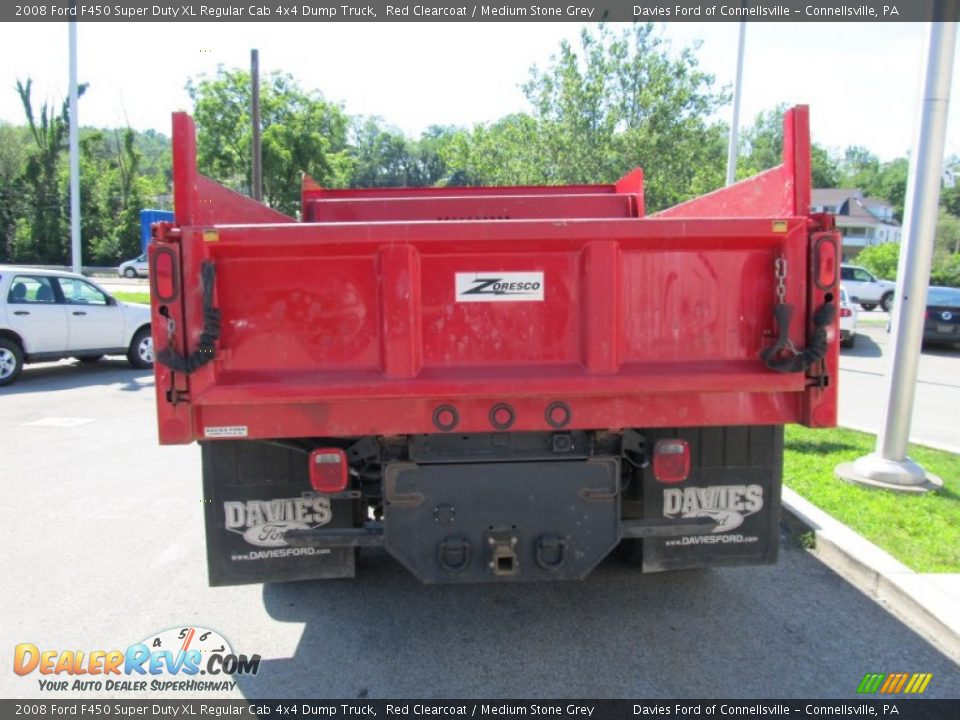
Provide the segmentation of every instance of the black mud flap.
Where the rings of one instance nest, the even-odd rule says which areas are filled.
[[[771,564],[778,558],[783,448],[783,426],[747,426],[652,431],[646,436],[651,448],[659,438],[677,437],[687,440],[691,451],[691,472],[686,481],[676,484],[664,484],[656,481],[649,466],[644,472],[644,518],[652,520],[661,519],[680,520],[711,517],[718,526],[707,534],[643,539],[643,568],[645,572],[721,566]]]
[[[298,450],[260,442],[232,441],[201,442],[209,584],[215,586],[325,578],[348,578],[354,576],[354,548],[292,547],[284,540],[284,532],[322,527],[354,527],[354,501],[350,499],[332,499],[314,493],[309,483],[307,454]]]
[[[609,553],[619,540],[619,458],[602,457],[579,461],[436,464],[394,463],[386,466],[384,536],[386,550],[425,583],[500,582],[582,579]]]

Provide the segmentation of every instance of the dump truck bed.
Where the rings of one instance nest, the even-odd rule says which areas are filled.
[[[788,337],[798,349],[811,341],[813,310],[834,297],[838,242],[830,217],[809,214],[809,138],[805,107],[787,113],[783,164],[756,177],[651,216],[644,216],[642,174],[637,170],[613,185],[536,188],[440,188],[384,190],[329,190],[305,180],[300,223],[233,193],[197,173],[193,123],[185,114],[174,116],[175,224],[158,226],[151,250],[155,347],[198,365],[188,370],[157,363],[159,439],[170,444],[209,438],[280,438],[605,428],[802,424],[827,427],[836,423],[836,326],[824,360],[801,372],[774,372],[760,357],[775,342],[774,306],[781,300],[797,309]],[[775,268],[782,267],[782,299]]]

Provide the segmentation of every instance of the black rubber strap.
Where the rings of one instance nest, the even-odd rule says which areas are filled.
[[[817,309],[813,316],[814,331],[812,341],[809,347],[802,349],[794,349],[789,340],[789,330],[794,308],[788,304],[779,304],[775,306],[774,311],[778,334],[778,338],[775,344],[760,354],[767,368],[779,372],[803,372],[824,357],[828,348],[827,328],[831,326],[835,317],[836,307],[832,302],[826,302]]]
[[[210,261],[204,261],[201,266],[201,272],[203,299],[203,310],[204,324],[198,347],[190,354],[183,356],[175,352],[172,348],[172,336],[169,346],[159,351],[156,357],[157,361],[174,371],[186,374],[191,374],[215,358],[215,342],[220,338],[221,324],[220,311],[214,307],[213,293],[216,273],[214,263]]]

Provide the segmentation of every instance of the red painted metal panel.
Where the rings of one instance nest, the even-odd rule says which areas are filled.
[[[811,389],[805,373],[773,373],[762,364],[758,353],[773,343],[774,261],[787,260],[786,301],[800,309],[790,337],[801,348],[813,330],[808,321],[827,293],[812,290],[811,227],[829,228],[828,219],[809,217],[809,144],[806,113],[794,110],[788,118],[784,164],[763,175],[644,219],[642,172],[630,173],[614,185],[537,188],[465,188],[326,190],[305,179],[303,210],[345,220],[297,223],[214,185],[189,167],[195,156],[190,118],[175,118],[175,169],[180,237],[170,239],[181,251],[183,301],[175,308],[185,327],[176,338],[182,353],[197,344],[202,328],[200,267],[207,260],[217,268],[215,299],[223,321],[215,360],[187,378],[158,366],[158,411],[163,442],[186,442],[210,427],[243,427],[249,438],[436,432],[432,413],[443,403],[456,407],[461,419],[456,432],[490,431],[490,407],[503,401],[516,408],[515,430],[546,430],[548,404],[561,400],[572,408],[571,429],[782,423],[830,424],[835,414],[836,386]],[[160,380],[183,389],[176,407],[160,392]],[[508,207],[526,219],[489,220],[486,214]],[[511,295],[508,287],[519,278],[538,291]],[[836,337],[824,367],[835,381]]]
[[[412,245],[392,245],[379,248],[378,265],[380,281],[381,315],[381,351],[380,368],[385,377],[406,378],[415,377],[421,369],[423,350],[421,295],[422,291],[419,254]]]
[[[308,201],[305,216],[311,222],[356,222],[445,220],[498,220],[552,218],[603,218],[632,217],[634,209],[631,197],[624,195],[602,194],[559,194],[555,195],[489,195],[481,197],[465,197],[461,196],[340,199],[322,199]]]
[[[612,374],[618,372],[621,361],[621,284],[622,264],[620,248],[616,242],[599,240],[586,244],[580,254],[581,272],[581,342],[582,364],[589,374]]]
[[[810,158],[809,115],[807,106],[798,106],[788,111],[784,118],[783,163],[757,175],[657,213],[654,217],[663,218],[697,217],[707,218],[767,217],[775,219],[809,215],[811,173]]]

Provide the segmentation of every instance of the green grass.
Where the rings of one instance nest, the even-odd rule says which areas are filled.
[[[915,445],[909,447],[908,454],[928,471],[943,479],[944,487],[940,491],[916,495],[863,487],[845,482],[835,477],[834,470],[839,463],[853,460],[875,450],[875,436],[847,429],[813,430],[797,426],[788,426],[786,430],[784,472],[784,483],[805,498],[888,552],[904,564],[918,572],[960,572],[960,455]]]
[[[860,314],[858,318],[858,325],[885,327],[888,322],[888,317],[870,316],[865,316],[864,314]]]
[[[113,296],[119,300],[127,302],[150,304],[150,297],[149,293],[131,292],[113,292]]]

